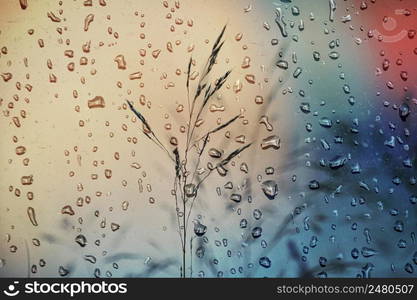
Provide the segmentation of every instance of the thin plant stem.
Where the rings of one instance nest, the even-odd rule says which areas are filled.
[[[187,233],[187,229],[185,225],[186,219],[186,204],[185,193],[184,191],[183,198],[183,238],[183,274],[185,278],[186,274],[186,257]]]

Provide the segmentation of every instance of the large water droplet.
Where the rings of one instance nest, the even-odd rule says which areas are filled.
[[[271,200],[275,199],[275,198],[278,193],[278,187],[277,183],[273,180],[267,180],[262,183],[262,190],[269,200]]]

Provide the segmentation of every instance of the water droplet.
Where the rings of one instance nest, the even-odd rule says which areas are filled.
[[[95,108],[104,108],[105,106],[105,102],[103,97],[101,96],[97,96],[92,99],[88,100],[88,108],[92,109]]]
[[[329,8],[330,10],[329,15],[329,19],[332,23],[334,20],[334,15],[337,7],[336,4],[335,0],[329,0]]]
[[[271,180],[266,180],[268,181],[264,181],[261,186],[262,190],[269,200],[274,200],[278,193],[278,186],[276,182],[277,181]]]
[[[61,210],[61,213],[64,214],[73,215],[75,214],[71,206],[69,205],[64,206]]]
[[[258,209],[254,209],[253,213],[253,217],[257,220],[259,220],[262,216],[262,212]]]
[[[277,7],[275,11],[276,15],[275,21],[279,28],[282,36],[285,37],[289,36],[288,35],[286,28],[286,22],[285,22],[281,7]]]
[[[31,185],[33,182],[33,176],[31,175],[27,176],[22,176],[21,179],[21,184],[24,185]]]
[[[246,76],[245,74],[245,78],[248,83],[253,84],[255,83],[255,75],[251,74],[247,74]]]
[[[312,236],[310,242],[309,246],[312,248],[315,248],[317,246],[318,240],[317,236]]]
[[[236,81],[233,86],[233,90],[235,93],[239,93],[242,89],[243,86],[241,81],[240,80],[236,80]]]
[[[28,6],[27,0],[19,0],[20,5],[21,9],[25,10]]]
[[[311,190],[315,190],[320,188],[320,185],[318,181],[317,180],[313,180],[309,182],[309,187]]]
[[[249,171],[248,165],[246,163],[242,163],[240,167],[240,170],[245,173],[248,173]]]
[[[35,211],[33,207],[28,207],[27,210],[27,212],[29,219],[33,226],[38,226],[38,223],[37,223]]]
[[[255,227],[254,229],[253,227],[251,234],[254,239],[261,237],[262,233],[262,228],[260,227]]]
[[[288,69],[288,62],[284,60],[280,60],[275,64],[280,68],[286,70]]]
[[[364,256],[366,258],[374,256],[377,252],[377,251],[371,248],[366,247],[362,247],[361,252],[362,256]]]
[[[399,115],[401,119],[401,120],[405,122],[410,114],[410,109],[407,103],[404,103],[400,105],[399,110]]]
[[[272,125],[269,121],[268,117],[264,115],[263,117],[262,115],[259,121],[259,123],[264,125],[267,131],[271,131],[273,130],[273,126]]]
[[[197,236],[201,237],[202,236],[206,233],[207,229],[207,227],[199,222],[200,221],[195,221],[194,224],[194,232]]]
[[[120,228],[120,225],[115,223],[111,223],[111,229],[114,233],[116,231]]]
[[[271,266],[271,260],[267,257],[261,257],[259,260],[260,267],[261,266],[265,268],[270,268]]]
[[[6,260],[2,259],[0,259],[0,269],[2,269],[6,264]]]
[[[332,51],[329,53],[329,57],[334,60],[338,59],[340,55],[339,54],[337,51]]]
[[[78,234],[75,238],[75,242],[81,246],[81,247],[85,247],[87,244],[87,240],[85,236],[81,234],[79,236]]]
[[[336,156],[332,159],[329,162],[329,167],[332,169],[338,169],[344,166],[347,160],[346,157],[341,156],[337,155],[339,156]]]
[[[396,221],[394,226],[394,230],[398,232],[403,232],[404,230],[404,224],[403,222],[398,220],[399,221]]]
[[[332,127],[332,125],[333,125],[331,120],[329,118],[325,117],[324,117],[319,120],[319,124],[323,127],[328,128]]]
[[[198,258],[203,258],[205,253],[205,248],[203,246],[199,246],[196,250],[196,252],[195,253]]]
[[[222,156],[222,152],[214,148],[211,148],[208,152],[209,156],[215,158],[220,158]]]
[[[153,58],[157,59],[161,52],[161,50],[159,49],[157,49],[153,51],[152,50],[152,54]]]
[[[120,54],[118,55],[114,58],[114,62],[116,62],[117,66],[117,68],[121,70],[125,70],[126,68],[126,62],[124,56],[125,55]]]
[[[13,78],[13,77],[12,73],[2,73],[1,76],[5,83],[6,82],[7,82]]]
[[[313,54],[313,59],[316,61],[320,61],[321,56],[319,52],[318,51],[314,51]]]
[[[47,17],[53,22],[59,23],[60,21],[61,23],[61,19],[55,15],[52,11],[51,11],[47,13]]]
[[[413,267],[410,263],[406,263],[404,267],[404,270],[408,273],[412,274],[414,272],[414,268]]]
[[[95,264],[97,260],[95,256],[91,255],[84,255],[84,260],[93,264]]]
[[[259,105],[264,103],[264,100],[262,96],[258,95],[255,97],[255,103]]]
[[[311,112],[310,103],[306,102],[302,102],[300,105],[300,109],[303,113],[307,114]]]
[[[249,56],[245,56],[241,65],[241,68],[245,69],[250,67],[250,64],[251,60]]]
[[[89,14],[85,17],[84,22],[84,31],[88,31],[90,25],[94,20],[94,16],[93,14]]]
[[[234,193],[234,195],[233,193],[230,197],[230,201],[231,200],[237,203],[241,202],[242,198],[243,197],[239,194]]]
[[[190,198],[195,196],[197,191],[196,188],[195,184],[191,183],[188,183],[190,184],[185,185],[184,191],[185,191],[186,196]]]
[[[295,78],[297,78],[301,75],[302,71],[302,68],[298,67],[297,67],[293,74],[294,79]]]
[[[261,147],[264,150],[271,148],[277,150],[280,148],[280,143],[281,141],[279,137],[275,135],[272,135],[262,140]]]
[[[112,177],[112,170],[110,169],[105,169],[104,173],[106,178],[109,179]]]
[[[69,274],[69,270],[68,270],[62,266],[60,266],[58,270],[59,275],[63,277]]]

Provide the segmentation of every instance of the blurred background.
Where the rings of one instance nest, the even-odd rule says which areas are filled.
[[[416,90],[417,86],[416,5],[412,0],[395,1],[385,0],[250,1],[136,1],[86,0],[66,1],[17,0],[0,2],[0,129],[0,277],[180,277],[181,249],[173,194],[175,168],[168,156],[145,136],[142,125],[125,103],[129,99],[142,114],[169,152],[178,147],[183,158],[188,116],[187,87],[188,64],[191,57],[190,90],[194,95],[214,43],[225,25],[224,44],[207,79],[211,83],[231,69],[226,82],[210,101],[196,130],[196,138],[239,114],[237,121],[211,137],[207,149],[216,149],[225,156],[244,145],[253,144],[228,164],[226,174],[213,173],[202,185],[192,210],[189,232],[188,273],[194,277],[412,277],[417,273],[416,230],[417,177],[416,168]],[[202,175],[216,159],[206,153],[202,157]],[[207,226],[202,236],[194,234],[194,224]],[[193,149],[190,164],[196,164],[198,155]]]

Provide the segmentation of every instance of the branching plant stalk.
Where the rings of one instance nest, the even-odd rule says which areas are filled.
[[[174,194],[178,231],[180,237],[182,257],[182,264],[180,268],[180,277],[187,277],[187,272],[192,277],[192,240],[198,236],[189,237],[188,232],[189,220],[200,188],[204,181],[212,174],[214,169],[223,168],[234,158],[251,145],[251,143],[237,149],[229,154],[226,158],[216,163],[214,168],[209,168],[201,179],[196,178],[196,174],[200,168],[201,158],[208,143],[210,136],[230,125],[239,118],[239,114],[225,123],[205,133],[201,139],[193,140],[197,125],[205,110],[209,101],[223,86],[231,72],[230,70],[213,82],[208,85],[207,80],[212,69],[216,62],[219,53],[224,43],[222,40],[226,27],[225,25],[217,38],[214,44],[210,55],[205,65],[194,95],[191,99],[190,90],[190,77],[193,61],[191,57],[188,64],[186,85],[188,108],[188,117],[186,137],[183,160],[181,160],[178,147],[170,152],[158,138],[143,115],[135,109],[133,103],[127,101],[130,109],[142,123],[143,127],[143,133],[154,143],[166,153],[175,166],[175,176],[173,194]],[[187,239],[190,239],[190,271],[187,270]],[[196,150],[195,153],[197,156],[193,166],[191,165],[190,152],[195,146]],[[202,141],[202,147],[198,146]]]

